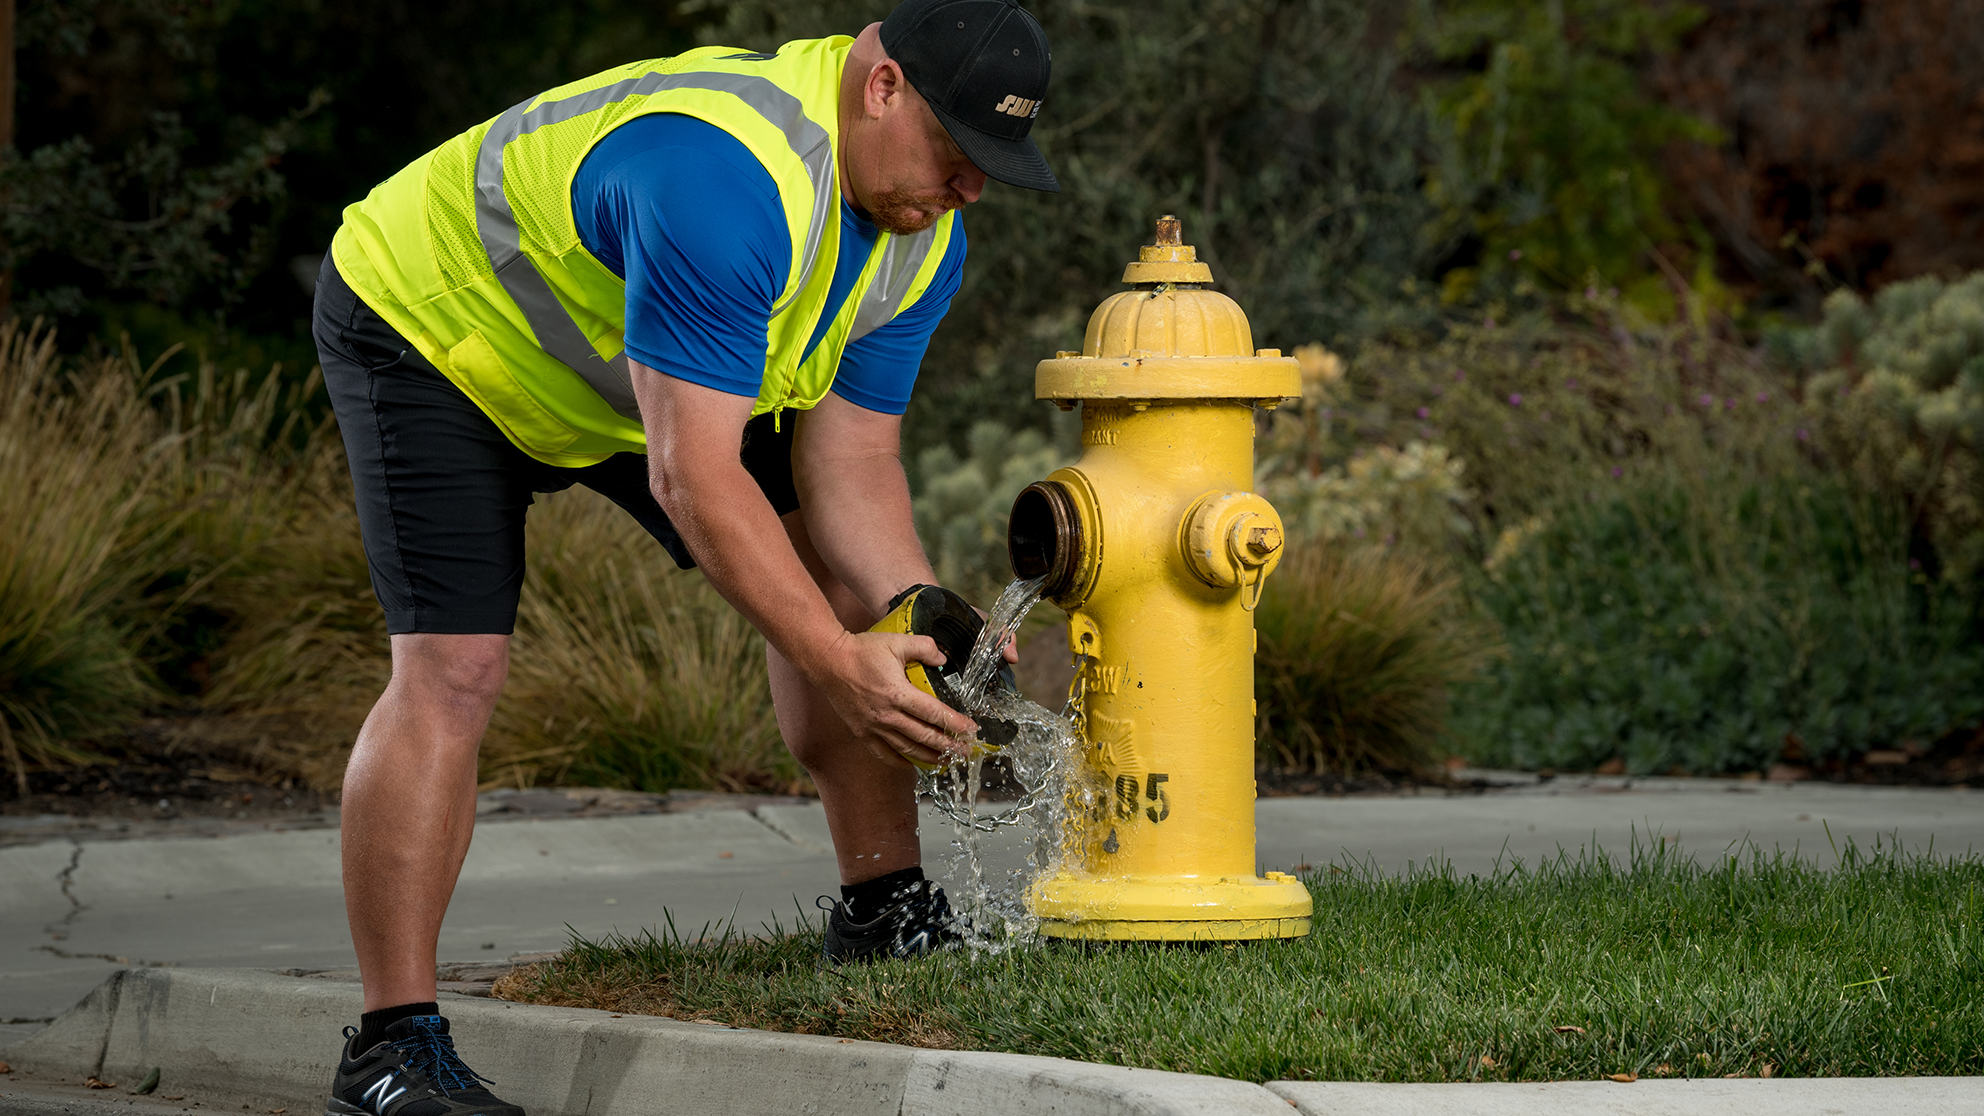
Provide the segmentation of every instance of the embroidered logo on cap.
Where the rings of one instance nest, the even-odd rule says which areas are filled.
[[[1035,99],[1029,99],[1010,94],[996,107],[995,111],[1018,117],[1031,117],[1038,114],[1040,102]]]

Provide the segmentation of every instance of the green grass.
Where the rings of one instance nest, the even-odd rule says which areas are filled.
[[[752,938],[723,928],[575,941],[559,958],[508,977],[496,991],[506,998],[947,1048],[1018,1052],[1247,1079],[1418,1081],[1590,1079],[1623,1072],[1651,1076],[1963,1075],[1984,1072],[1984,1006],[1974,994],[1984,979],[1984,860],[1933,858],[1845,846],[1836,872],[1749,849],[1707,865],[1640,846],[1626,860],[1565,858],[1529,867],[1511,862],[1482,877],[1433,866],[1390,877],[1358,865],[1326,868],[1308,878],[1318,914],[1306,939],[1227,946],[1063,945],[823,971],[817,930],[805,925]]]

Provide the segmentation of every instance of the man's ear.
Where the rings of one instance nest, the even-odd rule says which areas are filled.
[[[889,108],[898,107],[907,86],[906,79],[895,60],[885,58],[876,64],[871,70],[864,88],[864,107],[866,115],[879,120]]]

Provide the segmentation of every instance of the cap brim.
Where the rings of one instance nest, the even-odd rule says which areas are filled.
[[[968,125],[935,104],[925,101],[965,155],[990,178],[1017,187],[1044,192],[1060,192],[1056,177],[1030,136],[1015,140],[991,136]]]

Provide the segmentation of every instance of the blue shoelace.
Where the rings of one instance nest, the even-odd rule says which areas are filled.
[[[473,1087],[478,1083],[494,1083],[470,1069],[455,1051],[451,1036],[415,1018],[411,1035],[392,1042],[393,1047],[407,1056],[407,1067],[428,1077],[446,1093],[450,1094]]]

